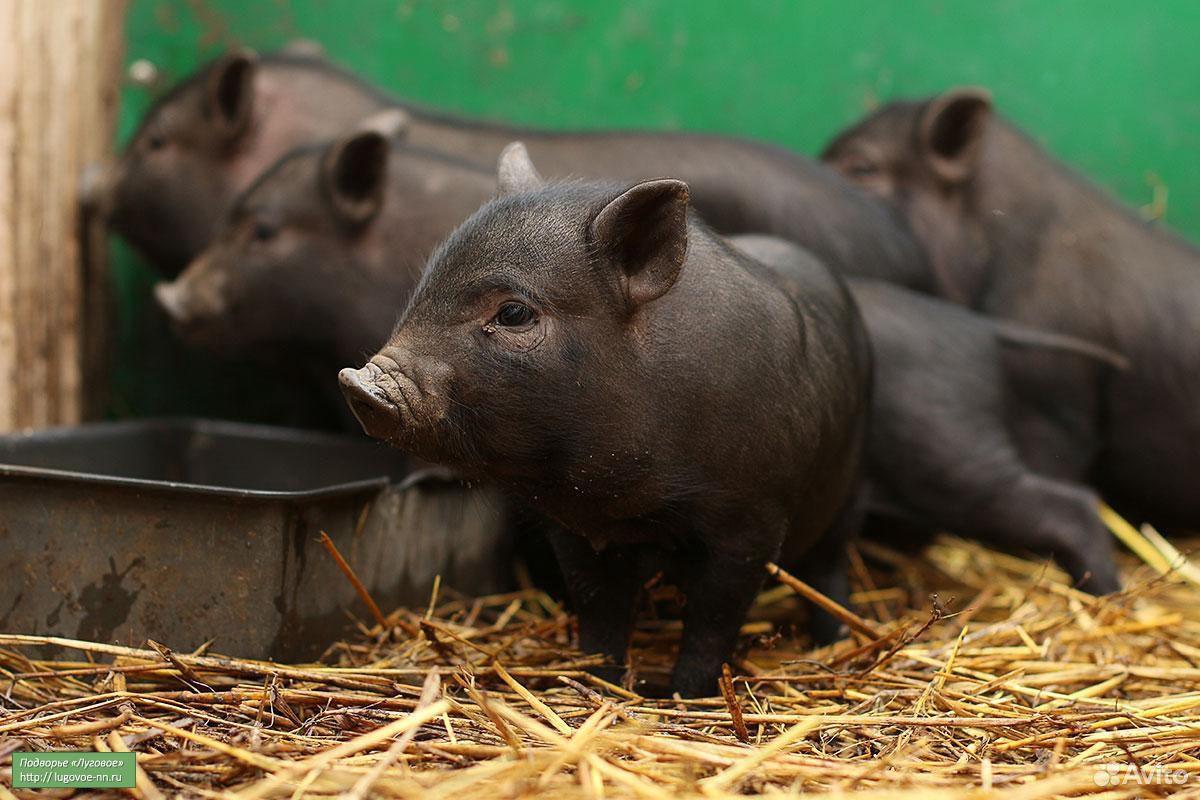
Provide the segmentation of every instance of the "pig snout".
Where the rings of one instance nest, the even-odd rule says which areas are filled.
[[[104,218],[108,218],[112,212],[118,178],[119,167],[110,162],[92,162],[85,166],[80,175],[78,186],[78,201],[83,208]]]
[[[229,311],[226,295],[226,275],[208,256],[200,256],[174,281],[157,283],[154,288],[155,299],[168,316],[176,331],[187,338],[205,336],[227,319]]]
[[[343,392],[352,411],[370,436],[409,448],[428,449],[437,447],[440,439],[439,428],[449,409],[448,388],[451,369],[437,360],[412,355],[397,348],[387,347],[375,356],[361,369],[343,369],[339,375]]]
[[[160,282],[154,286],[153,291],[156,300],[160,306],[166,313],[172,322],[177,325],[185,325],[190,322],[191,314],[189,306],[185,298],[185,290],[176,283],[166,282]]]
[[[392,402],[377,383],[382,371],[372,363],[361,369],[345,368],[338,374],[343,393],[352,412],[368,436],[386,441],[394,439],[402,424],[400,411],[396,404]]]

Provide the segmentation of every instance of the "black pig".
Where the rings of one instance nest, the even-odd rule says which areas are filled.
[[[219,59],[187,78],[153,105],[127,145],[118,163],[90,176],[92,201],[107,211],[112,226],[166,275],[172,278],[206,246],[218,221],[235,197],[281,156],[298,145],[329,139],[388,103],[385,97],[339,71],[323,67],[320,59],[283,53],[261,59],[247,53],[235,53]]]
[[[400,307],[414,288],[425,261],[439,242],[495,192],[495,175],[443,155],[407,146],[398,146],[370,121],[330,144],[303,147],[282,158],[233,203],[209,246],[174,282],[157,284],[154,294],[183,338],[192,344],[236,356],[287,350],[290,362],[301,360],[328,377],[336,366],[362,361],[386,340]]]
[[[465,222],[431,258],[416,293],[387,344],[364,368],[340,373],[347,399],[368,433],[427,459],[501,482],[569,530],[555,544],[579,613],[581,648],[624,661],[642,580],[663,566],[687,589],[684,634],[672,685],[688,697],[711,691],[771,559],[804,563],[844,600],[844,536],[860,461],[870,368],[868,346],[852,301],[840,281],[815,262],[782,273],[768,269],[731,248],[688,212],[688,184],[666,178],[625,187],[593,183],[543,184],[518,144],[500,160],[500,195]]]
[[[926,101],[891,103],[835,138],[822,156],[842,172],[887,200],[906,217],[931,256],[946,297],[988,313],[1095,341],[1127,356],[1131,369],[1116,373],[1080,363],[1056,377],[1073,398],[1061,426],[1026,430],[1024,446],[1041,469],[1071,480],[1090,473],[1102,491],[1134,513],[1171,526],[1194,527],[1200,523],[1200,498],[1194,478],[1200,467],[1200,250],[1123,208],[1103,192],[1050,157],[1030,139],[994,114],[986,92],[959,88]],[[1048,376],[1062,366],[1045,358],[1037,367]]]
[[[1093,344],[994,320],[950,304],[876,281],[850,278],[849,285],[863,318],[874,351],[875,379],[866,464],[870,492],[866,508],[876,517],[900,519],[932,531],[947,530],[1001,547],[1025,549],[1053,555],[1082,589],[1099,594],[1119,589],[1111,539],[1098,514],[1099,499],[1091,488],[1077,482],[1038,473],[1023,450],[1020,432],[1034,428],[1054,430],[1071,405],[1070,386],[1060,378],[1079,362],[1115,373],[1128,367],[1120,356]],[[790,242],[764,237],[735,237],[730,241],[764,263],[778,266],[804,263],[812,258]],[[1028,368],[1039,358],[1058,366],[1059,372]]]

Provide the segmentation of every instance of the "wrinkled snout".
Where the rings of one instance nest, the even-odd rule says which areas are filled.
[[[360,369],[346,368],[339,373],[339,380],[344,394],[351,409],[368,435],[391,443],[430,461],[443,463],[454,454],[446,450],[450,444],[444,434],[444,422],[449,410],[449,387],[452,374],[449,366],[434,358],[416,355],[402,348],[390,345],[385,347]]]
[[[377,382],[381,372],[375,364],[369,364],[361,369],[345,368],[339,374],[339,380],[344,395],[350,408],[364,430],[371,437],[387,441],[395,438],[402,424],[402,420],[399,409],[387,396]]]

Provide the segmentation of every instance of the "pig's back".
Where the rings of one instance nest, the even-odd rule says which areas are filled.
[[[319,59],[285,54],[265,56],[262,61],[263,68],[255,88],[266,95],[267,108],[263,118],[272,128],[285,129],[296,138],[288,147],[338,134],[372,113],[391,106],[395,101],[365,82]]]
[[[732,137],[687,133],[647,132],[556,132],[459,119],[417,111],[409,140],[491,166],[509,141],[522,140],[539,170],[548,177],[635,181],[658,177],[673,177],[689,183],[693,204],[713,228],[724,235],[759,233],[779,236],[804,245],[840,272],[878,278],[926,291],[933,286],[923,250],[887,206],[858,189],[824,165],[776,146]]]
[[[276,98],[272,116],[287,122],[288,135],[299,140],[279,143],[278,154],[299,142],[329,136],[381,108],[398,106],[412,115],[407,141],[492,168],[504,146],[516,139],[524,141],[540,171],[548,177],[575,177],[633,181],[666,176],[682,179],[691,186],[693,204],[716,230],[727,235],[758,233],[780,236],[803,245],[840,273],[878,278],[923,291],[932,291],[931,274],[923,251],[890,208],[858,189],[824,165],[779,147],[734,137],[686,133],[648,132],[579,132],[538,130],[446,115],[395,98],[320,59],[278,53],[264,58],[266,89]]]
[[[821,260],[804,248],[784,239],[754,234],[750,235],[729,237],[728,243],[751,259],[750,270],[761,270],[761,277],[774,285],[784,293],[800,312],[816,316],[819,323],[830,325],[854,343],[862,342],[862,329],[859,311],[845,281]]]
[[[798,300],[813,292],[840,294],[845,293],[844,285],[829,267],[811,252],[793,242],[773,236],[751,234],[728,237],[728,241],[735,249],[748,256],[759,266],[766,268],[772,281],[780,285],[788,295]]]
[[[274,69],[294,74],[296,102],[312,104],[314,122],[335,119],[347,123],[382,107],[400,107],[412,116],[406,137],[410,143],[469,160],[491,169],[505,146],[513,140],[523,140],[540,171],[548,177],[637,181],[666,175],[689,182],[694,205],[714,229],[726,235],[758,233],[780,236],[804,245],[840,272],[878,278],[924,291],[932,290],[932,277],[923,250],[887,206],[858,189],[823,164],[782,148],[741,138],[705,134],[637,131],[547,131],[445,114],[392,97],[323,61],[283,55],[271,58]]]
[[[938,372],[989,358],[995,363],[996,340],[986,319],[977,314],[942,301],[878,280],[850,277],[844,279],[874,351],[876,383],[899,383],[912,377],[923,380]],[[815,281],[822,282],[822,265],[807,251],[789,242],[773,237],[752,235],[729,238],[730,243],[780,275],[787,285],[799,290]]]

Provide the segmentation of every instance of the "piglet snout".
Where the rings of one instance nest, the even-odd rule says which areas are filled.
[[[160,282],[154,286],[153,291],[155,298],[160,306],[174,323],[183,324],[189,321],[190,315],[187,305],[183,297],[183,291],[176,283]]]
[[[344,368],[339,374],[339,380],[344,395],[351,410],[366,433],[373,438],[388,440],[394,436],[401,424],[400,411],[375,384],[374,380],[377,368],[373,369],[369,366],[362,369]]]
[[[87,164],[81,172],[78,185],[78,196],[81,207],[106,219],[111,213],[118,176],[118,169],[113,163],[97,161]]]

